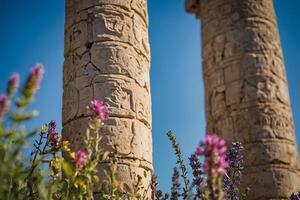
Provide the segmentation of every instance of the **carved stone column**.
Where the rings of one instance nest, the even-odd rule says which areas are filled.
[[[143,185],[147,187],[151,178],[152,164],[151,105],[149,71],[150,55],[148,39],[148,21],[146,0],[66,0],[65,45],[63,112],[63,137],[71,142],[73,150],[84,146],[85,128],[87,127],[86,106],[93,99],[99,99],[105,101],[109,106],[109,118],[100,133],[103,137],[101,147],[108,151],[116,151],[115,157],[118,161],[118,178],[129,185],[140,176],[144,178]]]
[[[207,133],[219,133],[229,142],[235,140],[241,141],[245,147],[246,167],[243,179],[244,183],[252,188],[249,199],[285,199],[294,191],[300,188],[298,157],[294,131],[294,127],[284,63],[276,19],[272,0],[186,0],[186,10],[195,14],[201,20],[202,38],[203,76],[205,82]]]

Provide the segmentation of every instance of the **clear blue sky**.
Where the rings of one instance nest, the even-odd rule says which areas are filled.
[[[200,24],[194,17],[184,12],[183,0],[148,0],[150,20],[150,39],[152,55],[151,82],[152,91],[153,113],[154,163],[162,189],[167,189],[170,182],[171,172],[175,159],[169,142],[165,134],[170,129],[174,131],[186,156],[193,152],[198,142],[205,132],[204,105],[204,97],[201,71],[200,34]],[[29,126],[34,126],[48,121],[52,119],[61,120],[62,78],[63,48],[64,0],[43,1],[39,0],[1,0],[0,15],[0,89],[4,91],[6,78],[13,72],[18,71],[24,76],[35,63],[40,62],[46,66],[46,72],[41,89],[37,97],[37,101],[34,106],[41,111],[41,117]],[[300,139],[300,76],[300,36],[300,0],[275,1],[286,65],[291,99],[295,120],[298,143]]]

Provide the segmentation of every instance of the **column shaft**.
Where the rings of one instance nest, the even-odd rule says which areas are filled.
[[[295,141],[293,117],[291,110],[288,86],[275,13],[272,0],[201,0],[189,5],[189,10],[195,12],[201,20],[202,39],[203,75],[205,83],[207,133],[219,133],[229,142],[235,140],[241,141],[245,147],[245,159],[246,169],[243,177],[244,183],[252,188],[250,199],[283,199],[289,197],[292,192],[297,190],[299,186],[297,145]]]
[[[148,40],[148,21],[146,0],[66,0],[65,45],[64,79],[63,84],[64,89],[63,102],[63,137],[71,142],[73,149],[84,147],[84,138],[88,120],[85,115],[87,104],[93,99],[99,99],[104,101],[108,104],[110,117],[100,132],[103,137],[101,145],[103,149],[111,152],[116,151],[115,157],[118,161],[118,178],[129,185],[140,176],[144,178],[143,185],[147,187],[151,178],[152,168],[152,145],[151,122],[151,105],[149,71],[150,67],[150,54]]]

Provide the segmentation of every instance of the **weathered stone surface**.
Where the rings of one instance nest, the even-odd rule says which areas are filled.
[[[66,0],[65,47],[64,79],[63,114],[63,137],[71,142],[71,149],[84,148],[84,138],[87,125],[86,106],[93,99],[100,99],[105,101],[109,108],[109,119],[98,133],[102,136],[101,147],[105,150],[112,152],[111,157],[118,161],[118,178],[129,185],[139,176],[147,176],[143,182],[144,189],[149,186],[152,170],[152,162],[151,105],[149,72],[150,68],[150,53],[148,41],[148,23],[147,4],[146,0]],[[100,172],[103,176],[103,167]]]
[[[201,19],[202,31],[202,44],[203,68],[205,85],[206,105],[207,131],[221,134],[228,142],[236,140],[243,142],[245,146],[246,168],[244,176],[244,184],[252,187],[249,199],[285,199],[300,187],[299,164],[295,140],[293,118],[290,105],[285,69],[276,20],[272,0],[187,0],[187,11],[192,12]]]

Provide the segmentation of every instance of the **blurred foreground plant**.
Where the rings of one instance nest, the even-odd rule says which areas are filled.
[[[226,156],[226,142],[216,134],[206,136],[200,143],[196,151],[189,158],[189,164],[193,175],[191,180],[178,143],[172,132],[167,133],[177,157],[176,165],[173,170],[171,191],[170,195],[159,190],[156,178],[153,174],[152,183],[148,188],[142,188],[142,178],[138,176],[134,184],[130,186],[117,179],[117,162],[114,158],[113,153],[103,151],[99,145],[101,138],[99,134],[101,126],[108,118],[108,108],[104,102],[93,99],[87,107],[86,116],[89,120],[87,126],[83,149],[72,149],[70,142],[62,139],[60,134],[57,130],[56,122],[52,121],[44,125],[39,130],[27,131],[23,123],[36,117],[38,112],[28,108],[33,101],[36,93],[40,87],[44,69],[41,64],[37,64],[31,71],[20,91],[20,95],[16,97],[20,80],[19,74],[14,73],[7,82],[6,93],[0,95],[0,199],[7,200],[39,200],[73,200],[112,199],[121,200],[125,199],[140,200],[150,199],[148,193],[152,193],[151,199],[156,200],[199,199],[208,200],[235,199],[245,199],[248,191],[241,193],[239,189],[243,167],[242,144],[237,142],[233,143]],[[109,168],[105,171],[106,177],[99,176],[99,166],[104,162]],[[33,141],[31,154],[28,153],[28,145],[25,141]],[[200,162],[202,156],[205,163]]]
[[[91,101],[87,108],[87,117],[89,117],[89,121],[86,132],[85,143],[84,149],[78,149],[75,151],[71,151],[70,142],[62,139],[56,128],[56,122],[52,121],[42,126],[40,130],[28,131],[25,129],[24,122],[31,120],[36,117],[38,112],[34,110],[29,110],[28,107],[33,101],[36,93],[40,87],[40,83],[44,72],[44,68],[41,64],[37,64],[31,71],[24,84],[21,89],[19,97],[14,97],[17,91],[19,83],[19,74],[13,74],[9,80],[7,86],[6,93],[0,95],[0,199],[6,200],[43,199],[47,200],[54,199],[70,200],[85,199],[92,199],[97,185],[98,199],[141,199],[139,181],[126,192],[124,188],[123,183],[117,180],[116,163],[112,162],[108,171],[106,171],[107,177],[98,177],[98,170],[99,166],[103,161],[108,162],[109,153],[102,150],[99,145],[101,139],[99,135],[99,131],[104,121],[108,119],[108,110],[106,105],[103,101],[95,100]],[[25,141],[33,141],[33,149],[30,155],[28,153],[28,145]],[[64,154],[64,158],[60,155]]]

